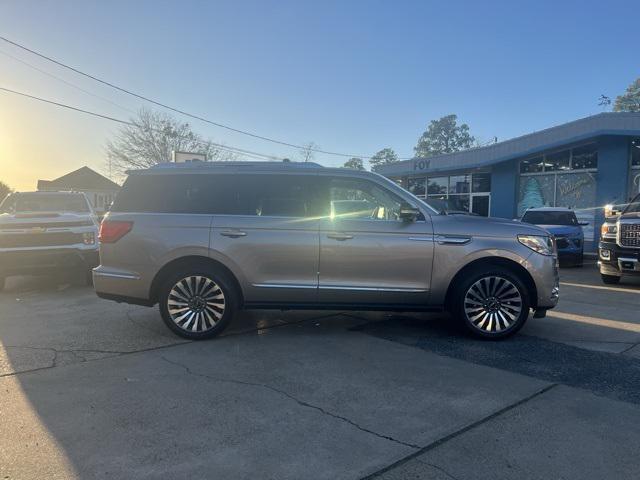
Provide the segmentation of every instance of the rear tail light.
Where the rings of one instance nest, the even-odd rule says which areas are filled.
[[[133,226],[133,222],[127,221],[104,220],[100,225],[99,236],[99,241],[102,243],[115,243],[129,232],[130,232]]]

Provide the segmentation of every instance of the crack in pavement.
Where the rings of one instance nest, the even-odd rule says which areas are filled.
[[[417,459],[418,462],[433,468],[441,472],[447,476],[449,478],[450,478],[454,480],[459,480],[459,479],[447,471],[443,468],[435,464],[430,463]]]
[[[407,463],[414,459],[421,461],[418,457],[473,429],[486,423],[548,392],[559,385],[558,383],[553,383],[528,396],[505,407],[464,427],[434,441],[403,458],[379,470],[362,478],[361,480],[368,480],[379,477],[381,475]]]
[[[399,440],[393,437],[387,435],[381,434],[361,426],[355,422],[343,416],[330,412],[319,406],[311,404],[299,399],[293,395],[285,391],[267,384],[231,379],[217,377],[202,373],[195,372],[185,365],[160,355],[161,359],[168,363],[183,368],[187,374],[223,383],[230,383],[240,385],[263,388],[284,396],[303,407],[313,409],[323,414],[347,423],[359,430],[385,440],[391,441],[404,446],[418,450],[420,446]]]
[[[49,347],[13,346],[0,344],[0,348],[28,349],[46,351],[50,351],[54,353],[53,361],[51,365],[13,372],[0,374],[0,378],[13,376],[45,370],[57,367],[57,358],[59,353],[90,353],[113,354],[111,358],[163,349],[166,349],[195,342],[192,340],[183,340],[181,341],[176,339],[175,343],[128,351],[99,350],[91,349],[57,349]],[[261,331],[302,324],[302,323],[320,320],[336,315],[344,314],[340,313],[327,314],[286,323],[254,328],[248,330],[225,333],[216,338],[222,339],[226,337],[237,336],[253,333],[257,331]],[[156,335],[158,333],[138,324],[125,311],[125,314],[132,323],[142,329],[148,330]],[[86,359],[78,363],[85,363],[103,359]]]

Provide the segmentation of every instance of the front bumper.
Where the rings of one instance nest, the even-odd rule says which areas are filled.
[[[598,263],[601,274],[613,276],[621,276],[625,275],[640,276],[640,249],[626,248],[621,247],[613,242],[600,242],[598,251],[599,255],[599,259]]]
[[[533,279],[535,283],[537,294],[536,308],[541,309],[551,309],[555,307],[559,300],[559,279],[558,258],[555,256],[546,256],[534,252],[527,258],[526,267]]]
[[[91,269],[99,264],[99,256],[97,248],[55,248],[49,249],[19,250],[15,249],[0,251],[0,276],[25,275],[45,273],[53,271],[72,269]]]

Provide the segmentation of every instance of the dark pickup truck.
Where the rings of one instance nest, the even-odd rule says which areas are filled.
[[[617,215],[608,216],[602,227],[599,248],[599,264],[601,276],[604,283],[609,284],[617,284],[623,276],[640,276],[640,193]]]

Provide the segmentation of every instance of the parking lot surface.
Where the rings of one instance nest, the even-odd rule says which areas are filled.
[[[286,478],[351,479],[370,478],[467,479],[488,478],[636,478],[640,467],[640,283],[625,282],[615,287],[603,285],[593,264],[581,268],[561,270],[561,304],[544,319],[532,319],[517,337],[503,342],[476,341],[461,333],[446,315],[345,312],[245,311],[223,337],[209,342],[189,342],[172,335],[163,325],[156,310],[103,301],[75,278],[10,278],[0,304],[0,478]]]

